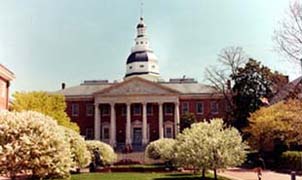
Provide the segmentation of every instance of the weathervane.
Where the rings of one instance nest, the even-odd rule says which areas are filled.
[[[140,7],[140,17],[142,21],[143,19],[143,7],[144,5],[143,0],[141,0]]]

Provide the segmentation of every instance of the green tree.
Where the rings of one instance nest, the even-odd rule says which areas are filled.
[[[22,111],[34,111],[39,112],[51,117],[57,121],[59,125],[72,129],[78,132],[79,132],[79,128],[76,123],[71,122],[69,117],[68,116],[65,111],[66,107],[65,99],[64,95],[50,94],[46,92],[38,92],[34,91],[32,92],[17,92],[13,94],[14,100],[13,104],[12,109],[19,112]]]
[[[271,106],[267,107],[263,107],[251,114],[249,119],[250,123],[248,127],[244,131],[250,135],[248,139],[250,145],[255,149],[260,151],[267,150],[271,150],[274,144],[272,143],[276,140],[280,140],[288,144],[294,143],[295,144],[302,144],[302,134],[301,130],[302,126],[302,102],[299,100],[287,100],[289,101],[280,102]]]
[[[248,118],[250,113],[254,112],[260,108],[261,106],[265,105],[263,99],[268,99],[272,97],[277,91],[279,89],[287,82],[287,77],[277,72],[272,72],[268,67],[264,66],[258,61],[251,59],[250,58],[244,67],[238,69],[238,72],[232,76],[234,83],[232,90],[234,93],[233,99],[236,107],[234,118],[235,119],[234,124],[237,128],[242,129],[248,125]]]
[[[189,128],[191,125],[192,124],[197,122],[196,116],[192,113],[187,112],[181,116],[180,121],[180,129],[182,132],[185,128]]]
[[[242,142],[242,139],[237,129],[231,127],[227,127],[223,124],[223,120],[219,119],[214,119],[209,122],[205,122],[197,123],[192,124],[191,128],[186,128],[182,133],[177,136],[175,146],[176,150],[175,154],[176,158],[175,162],[181,166],[191,166],[203,171],[203,177],[205,174],[205,169],[214,169],[215,180],[217,177],[216,170],[220,168],[225,168],[229,166],[234,166],[239,165],[244,162],[246,154],[245,150],[248,146]]]

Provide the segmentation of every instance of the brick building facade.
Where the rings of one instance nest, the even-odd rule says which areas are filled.
[[[9,91],[10,81],[14,79],[15,78],[13,73],[4,66],[0,64],[0,110],[7,109],[8,109],[9,101]]]
[[[63,85],[61,90],[56,92],[65,96],[67,104],[67,112],[73,122],[78,123],[82,135],[89,139],[97,139],[108,143],[115,147],[121,147],[126,145],[143,146],[154,140],[165,137],[170,138],[174,138],[179,131],[181,117],[186,113],[193,113],[199,121],[216,117],[223,117],[225,112],[225,105],[223,99],[223,95],[216,91],[213,87],[199,83],[193,79],[182,78],[180,79],[171,79],[167,81],[162,80],[159,73],[159,68],[157,58],[149,46],[149,42],[146,33],[146,26],[141,18],[137,28],[137,36],[135,40],[135,45],[132,49],[126,63],[126,73],[124,79],[119,81],[110,82],[106,80],[94,81],[85,81],[80,85],[67,88]]]

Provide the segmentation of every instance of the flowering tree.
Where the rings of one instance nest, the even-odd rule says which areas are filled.
[[[169,138],[164,138],[152,142],[147,146],[145,151],[147,156],[152,159],[160,159],[166,162],[168,161],[172,161],[174,158],[174,146],[177,140]]]
[[[234,128],[229,128],[225,127],[221,119],[214,119],[209,122],[204,122],[192,124],[191,128],[186,129],[180,134],[177,137],[175,146],[176,150],[176,164],[183,166],[191,166],[200,170],[203,170],[203,177],[205,174],[205,169],[213,169],[215,177],[217,180],[216,169],[239,165],[244,162],[246,153],[245,150],[247,148],[246,144],[242,142],[242,139],[238,131]]]
[[[77,168],[83,168],[87,166],[88,166],[91,161],[91,155],[89,151],[85,142],[84,138],[79,135],[80,134],[68,128],[62,127],[65,133],[65,135],[66,141],[69,142],[70,146],[72,163],[71,168],[74,172]]]
[[[69,176],[69,172],[71,164],[70,156],[71,156],[69,143],[65,143],[65,139],[64,132],[52,118],[35,112],[10,112],[2,111],[0,114],[0,173],[9,176],[14,179],[18,173],[29,173],[33,175],[33,177],[44,178],[64,177]]]
[[[111,164],[116,161],[117,157],[117,156],[114,152],[113,148],[109,145],[105,143],[99,141],[93,140],[89,140],[85,142],[91,154],[91,159],[94,160],[94,152],[98,152],[100,156],[101,160],[104,164],[104,165],[108,165]]]

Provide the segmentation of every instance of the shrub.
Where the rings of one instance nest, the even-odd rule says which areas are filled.
[[[104,165],[109,165],[115,162],[117,158],[117,156],[114,152],[113,148],[109,145],[100,141],[94,140],[90,140],[86,141],[87,146],[89,151],[90,151],[91,155],[92,162],[93,160],[94,162],[94,152],[97,151],[99,153],[101,160]]]
[[[285,151],[287,152],[283,152],[281,156],[281,163],[280,161],[281,168],[289,169],[294,170],[301,170],[302,168],[302,152],[300,151]]]
[[[78,168],[83,168],[87,166],[88,166],[91,161],[91,155],[88,149],[84,139],[83,137],[79,135],[80,134],[71,129],[63,127],[60,127],[64,129],[66,141],[70,144],[71,156],[71,158],[72,162],[73,162],[71,166],[71,170],[75,171]]]
[[[160,159],[164,161],[169,161],[173,160],[174,156],[174,146],[176,141],[173,139],[168,138],[164,138],[152,142],[147,146],[145,152],[148,157],[155,160]]]
[[[65,142],[64,132],[52,118],[35,112],[10,112],[2,111],[0,114],[0,173],[8,175],[13,179],[15,178],[16,174],[25,172],[31,174],[35,177],[42,178],[49,177],[47,178],[68,177],[71,164],[70,156],[71,156],[69,144]]]

